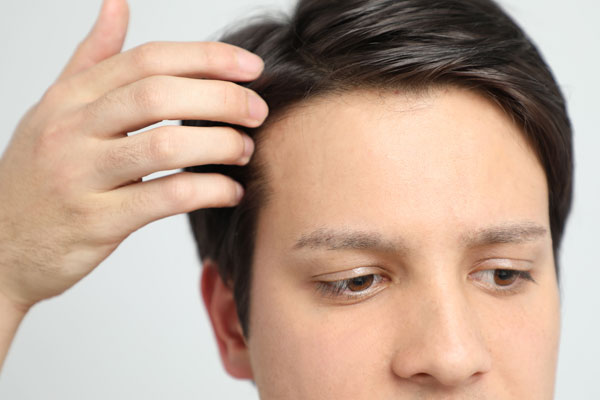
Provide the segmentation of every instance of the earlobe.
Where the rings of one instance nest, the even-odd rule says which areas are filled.
[[[232,290],[224,283],[218,272],[217,263],[206,258],[203,262],[203,268],[200,280],[200,287],[205,306],[210,318],[222,361],[226,370],[231,376],[241,379],[252,379],[253,377],[246,343],[237,314],[235,302]]]

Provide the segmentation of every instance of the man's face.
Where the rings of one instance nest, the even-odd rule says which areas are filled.
[[[447,88],[417,97],[395,92],[360,91],[323,97],[294,108],[289,114],[264,129],[264,141],[257,155],[267,163],[266,177],[274,193],[259,215],[251,293],[249,352],[252,371],[262,399],[552,399],[559,337],[559,299],[549,226],[548,195],[544,171],[519,130],[499,108],[481,96],[465,90]]]

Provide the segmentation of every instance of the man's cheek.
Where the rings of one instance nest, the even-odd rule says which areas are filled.
[[[518,307],[501,311],[497,308],[487,307],[479,312],[481,319],[482,328],[485,332],[486,341],[493,360],[493,369],[490,378],[493,382],[502,385],[515,398],[535,394],[531,399],[546,399],[551,398],[554,385],[560,326],[560,317],[558,301],[555,296],[545,293],[536,299],[529,302],[528,306]],[[536,389],[532,392],[532,383]]]
[[[364,379],[361,385],[353,378],[366,375],[371,368],[381,368],[385,353],[390,354],[385,348],[387,340],[382,340],[381,335],[383,331],[381,324],[384,319],[375,312],[359,305],[346,306],[319,305],[288,293],[287,295],[270,297],[259,294],[253,299],[253,320],[251,345],[253,354],[262,368],[268,369],[270,374],[280,375],[284,380],[292,377],[297,383],[308,384],[317,384],[332,388],[341,387],[348,389],[355,385],[364,386]]]

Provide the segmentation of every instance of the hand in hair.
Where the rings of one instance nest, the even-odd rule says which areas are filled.
[[[223,175],[183,172],[144,182],[140,178],[154,172],[205,164],[247,164],[254,147],[251,139],[235,129],[223,127],[162,126],[131,136],[126,134],[162,120],[193,119],[220,121],[248,127],[258,127],[267,116],[267,104],[253,92],[229,81],[241,82],[256,79],[263,70],[260,58],[236,47],[220,43],[201,43],[151,42],[121,53],[128,25],[129,12],[126,0],[105,0],[96,24],[79,46],[57,80],[21,120],[0,162],[0,346],[0,366],[21,318],[34,303],[62,293],[92,271],[131,233],[154,220],[200,208],[235,206],[244,192],[238,183]]]

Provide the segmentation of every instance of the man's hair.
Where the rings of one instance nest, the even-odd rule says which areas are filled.
[[[519,26],[492,0],[300,0],[290,17],[262,17],[223,37],[222,41],[242,47],[262,57],[265,63],[264,72],[258,80],[243,85],[256,91],[269,105],[270,115],[266,123],[301,101],[325,94],[360,89],[423,91],[433,87],[449,85],[473,90],[496,103],[522,130],[545,171],[548,186],[549,216],[557,279],[559,270],[558,251],[572,200],[573,161],[572,156],[572,133],[564,99],[548,67],[536,47]],[[221,278],[233,289],[239,319],[245,336],[249,335],[249,293],[258,214],[268,200],[271,189],[264,178],[262,161],[255,156],[247,166],[214,165],[190,167],[186,171],[223,173],[244,184],[246,194],[238,207],[203,209],[188,213],[201,258],[217,261]],[[225,124],[203,121],[181,121],[185,126],[212,126]],[[242,128],[260,145],[260,128],[253,129]]]

